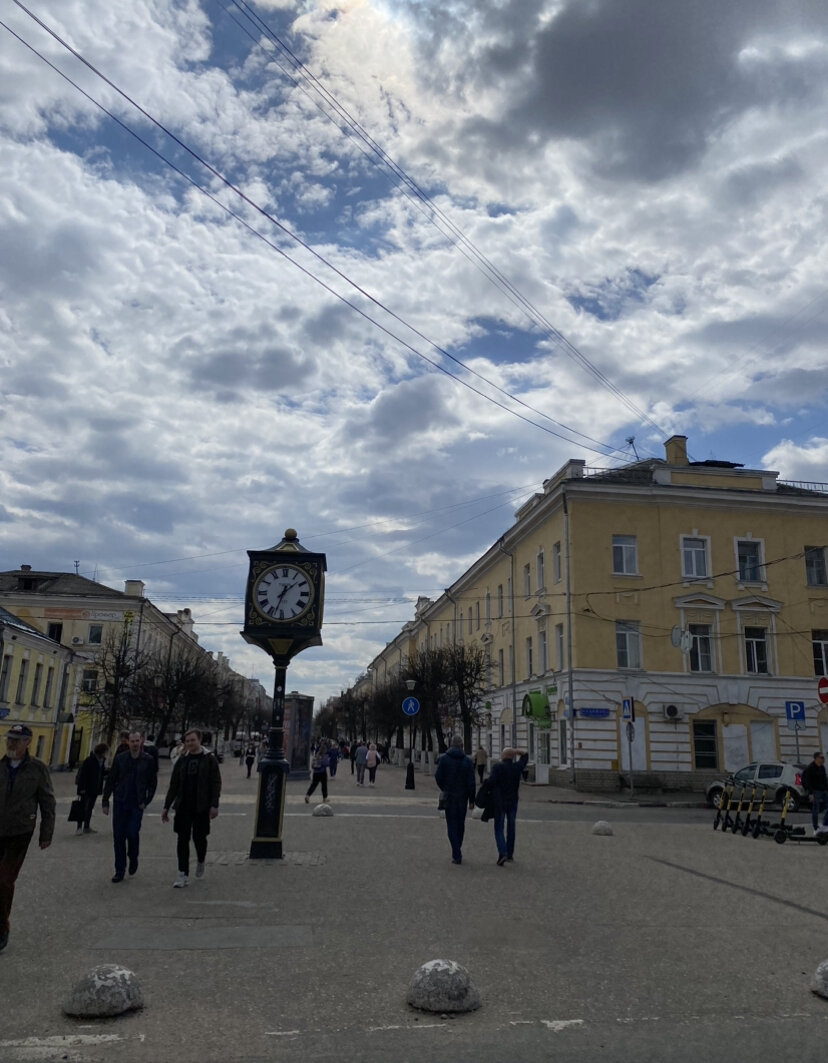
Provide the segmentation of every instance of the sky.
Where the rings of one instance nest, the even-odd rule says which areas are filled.
[[[294,527],[303,546],[328,556],[324,644],[295,657],[287,685],[323,701],[346,688],[413,614],[418,596],[436,597],[511,525],[515,509],[571,457],[600,469],[663,453],[669,435],[685,434],[691,460],[722,459],[779,471],[783,479],[828,482],[826,232],[828,149],[828,6],[821,1],[715,0],[300,0],[0,0],[0,567],[75,571],[121,590],[125,579],[143,579],[152,602],[169,611],[191,607],[202,646],[227,653],[235,670],[273,685],[270,660],[239,637],[249,549],[267,549]]]

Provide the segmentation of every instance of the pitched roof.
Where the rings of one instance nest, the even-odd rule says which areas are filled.
[[[8,571],[0,572],[0,593],[26,593],[73,596],[84,595],[100,597],[111,597],[122,599],[130,597],[123,592],[72,573],[16,569]]]
[[[0,623],[17,629],[27,633],[36,635],[42,639],[48,638],[42,632],[25,621],[19,618],[7,610],[0,606]]]

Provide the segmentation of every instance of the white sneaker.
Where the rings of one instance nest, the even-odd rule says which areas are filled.
[[[205,869],[205,862],[197,862],[196,869],[195,873],[197,878],[203,877]]]
[[[173,888],[183,888],[188,886],[188,877],[184,872],[179,872],[176,879],[173,884]]]
[[[815,832],[815,834],[820,833],[828,833],[828,825],[824,824],[819,826]]]

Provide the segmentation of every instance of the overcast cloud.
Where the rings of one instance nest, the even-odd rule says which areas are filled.
[[[640,455],[663,455],[662,441],[676,430],[688,435],[691,454],[777,469],[787,479],[828,482],[825,329],[828,9],[820,2],[608,0],[260,2],[257,26],[230,0],[225,14],[204,0],[38,0],[32,10],[113,84],[85,67],[11,0],[0,0],[0,366],[0,538],[3,566],[79,571],[114,586],[139,577],[162,608],[192,608],[203,645],[226,652],[238,670],[272,682],[267,658],[238,639],[248,549],[270,547],[292,525],[308,548],[327,551],[329,572],[324,645],[293,662],[288,683],[322,700],[345,687],[412,613],[417,595],[436,596],[510,524],[515,507],[571,456],[601,466],[623,460],[630,434]],[[538,312],[531,317],[446,236],[450,219]],[[418,201],[343,124],[342,112],[358,123],[432,201]],[[146,142],[135,139],[14,37],[13,30]],[[621,402],[539,320],[554,326],[624,395]],[[319,80],[307,83],[264,33],[266,23]],[[210,199],[156,156],[155,149],[215,198]],[[242,201],[194,156],[239,186]],[[343,111],[331,122],[332,96]]]

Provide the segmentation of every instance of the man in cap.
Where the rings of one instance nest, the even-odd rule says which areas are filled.
[[[40,813],[39,847],[44,850],[50,845],[55,825],[55,798],[48,766],[29,755],[28,749],[32,736],[31,728],[23,724],[13,724],[5,734],[6,752],[0,761],[0,952],[7,946],[9,938],[9,920],[16,880],[21,869],[34,832],[39,807]]]
[[[462,847],[467,809],[474,808],[475,790],[475,780],[474,767],[470,758],[464,753],[462,736],[456,735],[452,738],[450,748],[438,760],[435,776],[435,781],[443,794],[447,833],[452,853],[452,863],[460,865],[462,861]]]
[[[518,804],[518,793],[522,775],[528,760],[528,753],[522,753],[512,748],[505,748],[501,754],[501,760],[493,767],[489,780],[494,802],[494,834],[498,852],[497,865],[502,866],[512,861],[515,847],[516,819]],[[504,835],[504,822],[506,827]]]

